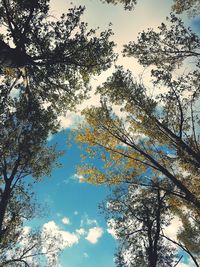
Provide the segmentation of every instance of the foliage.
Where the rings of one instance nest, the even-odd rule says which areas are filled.
[[[45,234],[42,230],[36,229],[34,230],[24,225],[27,221],[37,217],[37,216],[41,216],[42,209],[34,200],[34,195],[31,191],[30,185],[28,188],[23,184],[18,183],[13,189],[12,194],[9,199],[3,224],[4,228],[3,231],[3,235],[1,234],[0,250],[1,258],[0,267],[9,266],[17,267],[28,266],[38,267],[42,262],[51,260],[52,264],[56,259],[59,253],[58,241],[50,235]],[[60,245],[63,239],[59,238],[59,243]],[[55,261],[55,263],[53,266],[57,266]]]
[[[124,9],[127,10],[133,10],[137,2],[137,0],[101,0],[102,2],[110,4],[110,3],[115,5],[118,4],[119,4],[119,3],[124,5]]]
[[[170,18],[166,19],[171,23],[168,25],[163,23],[158,27],[158,31],[151,29],[141,32],[138,37],[136,42],[131,42],[124,47],[124,55],[137,58],[139,63],[144,66],[148,66],[152,65],[164,70],[168,71],[172,71],[177,67],[181,66],[184,60],[191,58],[196,62],[197,67],[199,67],[199,59],[200,55],[199,51],[200,47],[200,41],[199,36],[195,33],[193,33],[191,29],[186,27],[181,19],[176,17],[175,15],[171,14]]]
[[[172,6],[172,11],[176,13],[177,14],[181,14],[184,12],[188,12],[186,13],[190,16],[195,16],[199,15],[200,9],[200,1],[198,0],[173,0],[174,4]],[[137,0],[100,0],[105,3],[105,2],[110,4],[111,3],[115,5],[118,4],[123,4],[126,11],[127,10],[133,10],[136,4],[137,4]]]
[[[194,130],[189,120],[192,114],[188,114],[188,109],[191,105],[191,98],[181,99],[181,106],[184,112],[184,123],[180,119],[180,111],[177,102],[179,99],[175,98],[174,86],[175,82],[169,87],[169,92],[164,96],[162,95],[163,111],[155,100],[147,97],[145,88],[137,84],[133,81],[129,72],[124,72],[120,67],[107,82],[99,90],[106,98],[109,103],[117,104],[121,106],[123,110],[123,117],[117,116],[105,103],[99,108],[93,107],[84,111],[83,113],[89,126],[83,127],[79,132],[77,136],[77,141],[88,144],[91,148],[87,150],[93,153],[92,156],[102,154],[106,164],[107,171],[102,173],[94,168],[81,168],[82,174],[89,178],[89,181],[93,181],[98,183],[105,182],[109,179],[110,183],[124,181],[129,181],[147,184],[146,174],[150,168],[155,173],[160,172],[163,176],[163,185],[165,189],[171,191],[182,199],[184,199],[198,207],[199,198],[198,179],[198,142],[191,142],[194,137],[194,132],[189,133],[189,129]],[[110,153],[107,155],[102,148],[106,149]],[[184,91],[180,90],[179,98],[183,92]],[[179,170],[182,170],[182,176]],[[176,87],[179,88],[179,83]]]
[[[28,185],[35,181],[39,181],[44,175],[50,175],[52,167],[58,165],[57,159],[61,152],[57,152],[55,147],[48,147],[47,142],[48,135],[58,131],[59,127],[58,116],[67,110],[72,109],[85,98],[90,87],[89,82],[91,76],[98,75],[110,66],[115,57],[113,50],[114,43],[108,40],[112,34],[111,28],[98,34],[95,29],[88,30],[87,23],[80,21],[85,8],[81,6],[69,9],[67,13],[61,15],[59,20],[50,15],[48,0],[43,1],[39,0],[30,1],[18,0],[0,0],[0,26],[4,33],[0,38],[0,65],[1,69],[0,102],[0,146],[1,150],[0,171],[0,234],[1,266],[40,266],[40,255],[43,256],[43,247],[46,240],[39,232],[30,232],[24,237],[24,218],[32,219],[30,201],[32,197]],[[52,262],[47,264],[55,267],[55,256],[58,251],[51,251]],[[52,242],[47,241],[49,249],[53,249]],[[37,259],[32,261],[33,255],[37,256]]]
[[[18,266],[16,262],[11,265],[9,251],[17,251],[13,254],[15,259],[26,258],[25,248],[23,251],[19,243],[22,238],[24,224],[26,220],[30,220],[34,216],[34,210],[35,206],[31,204],[33,196],[28,186],[34,181],[39,181],[45,175],[50,175],[52,167],[57,165],[57,159],[61,152],[56,151],[54,147],[47,146],[47,138],[49,133],[57,131],[58,127],[54,113],[51,107],[45,108],[40,104],[37,98],[33,95],[29,95],[29,99],[27,99],[24,88],[20,85],[16,95],[13,89],[11,79],[0,85],[0,145],[1,149],[0,172],[0,239],[1,261],[3,265],[3,260],[8,261],[9,266]],[[38,238],[35,234],[30,236],[31,240],[38,244],[37,246],[40,251]],[[19,257],[15,258],[17,254]]]
[[[200,227],[198,218],[194,218],[192,212],[188,210],[186,211],[179,209],[178,208],[177,213],[182,220],[183,226],[179,231],[177,236],[179,241],[183,243],[188,249],[196,255],[200,257],[200,239],[199,235]]]
[[[174,5],[172,6],[172,10],[179,14],[183,13],[185,10],[189,16],[194,16],[199,15],[200,9],[200,1],[198,0],[174,0]]]
[[[81,16],[84,11],[84,7],[70,8],[67,13],[62,15],[60,19],[55,19],[49,15],[49,0],[42,1],[38,0],[32,1],[14,1],[0,0],[0,14],[1,16],[0,25],[6,28],[7,32],[0,41],[0,55],[2,67],[19,68],[24,69],[19,74],[18,78],[23,78],[26,84],[39,98],[45,102],[50,102],[58,112],[76,107],[75,105],[85,98],[89,88],[89,80],[92,75],[97,75],[108,68],[115,57],[113,50],[114,43],[108,39],[112,34],[110,29],[97,35],[95,29],[87,30],[87,23],[81,22]],[[15,47],[11,48],[12,43]]]
[[[149,266],[153,267],[158,266],[174,266],[176,259],[176,253],[169,242],[164,237],[162,234],[165,227],[169,224],[171,217],[169,214],[169,207],[167,203],[167,194],[162,192],[159,190],[143,189],[145,188],[140,189],[134,186],[130,185],[127,190],[123,190],[121,186],[114,190],[114,196],[110,197],[106,205],[106,212],[110,220],[108,220],[110,229],[114,232],[115,237],[120,241],[119,249],[116,255],[116,265],[120,267],[125,266],[138,267]]]

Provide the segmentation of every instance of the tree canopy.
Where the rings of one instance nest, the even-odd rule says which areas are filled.
[[[84,7],[70,8],[67,13],[63,14],[60,19],[53,18],[49,12],[49,1],[42,1],[38,0],[34,1],[12,1],[2,0],[0,3],[0,13],[1,17],[0,24],[7,32],[1,36],[0,45],[0,63],[1,67],[18,68],[23,68],[25,72],[19,72],[17,78],[22,77],[30,88],[38,98],[44,102],[51,102],[57,110],[69,109],[82,100],[89,89],[89,78],[93,75],[98,74],[110,67],[111,63],[115,57],[113,50],[114,43],[108,39],[112,34],[111,30],[109,29],[97,35],[96,30],[87,30],[87,23],[81,21],[81,16],[84,11]]]
[[[0,182],[0,245],[1,255],[10,255],[4,250],[11,247],[13,249],[17,245],[18,239],[23,231],[22,227],[25,221],[34,217],[31,206],[32,200],[32,195],[28,185],[34,181],[38,181],[45,175],[50,175],[52,167],[56,165],[57,159],[60,154],[55,148],[47,145],[47,138],[50,132],[56,131],[58,127],[52,112],[51,108],[44,109],[33,96],[31,102],[27,100],[22,89],[17,97],[10,94],[10,87],[4,83],[0,89],[0,99],[1,103],[0,108],[0,145],[1,149],[0,172],[1,179]]]

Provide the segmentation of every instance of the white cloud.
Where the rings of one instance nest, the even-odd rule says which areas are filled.
[[[181,221],[178,217],[174,217],[172,221],[171,220],[171,224],[164,229],[164,234],[168,237],[176,241],[177,241],[177,233],[179,229],[182,225]]]
[[[190,257],[187,262],[183,263],[180,262],[177,266],[178,267],[195,267],[196,266]]]
[[[87,258],[90,256],[85,252],[84,251],[83,255],[86,259]]]
[[[70,224],[70,221],[68,217],[63,217],[62,219],[62,223],[66,225]]]
[[[191,267],[187,264],[183,263],[180,263],[179,262],[178,267]]]
[[[74,211],[74,215],[78,216],[77,215],[79,214],[78,211]]]
[[[78,124],[82,121],[82,118],[80,114],[73,112],[69,112],[64,116],[60,116],[59,118],[61,129],[74,128],[76,128]]]
[[[69,178],[75,181],[82,182],[83,178],[83,176],[81,175],[75,174],[73,175]]]
[[[94,228],[90,228],[88,234],[85,239],[89,241],[90,243],[95,244],[97,243],[99,238],[103,235],[103,231],[102,228],[98,227],[92,227]]]
[[[63,249],[69,247],[70,247],[78,243],[79,242],[79,238],[77,234],[68,232],[61,229],[59,227],[54,221],[51,221],[43,225],[43,233],[44,235],[48,235],[55,239],[55,240],[59,240],[59,241],[58,245],[59,249]]]
[[[81,228],[79,229],[77,229],[76,232],[78,235],[85,235],[86,233],[85,229]]]
[[[63,181],[66,185],[67,184],[71,182],[70,181],[81,183],[84,179],[84,177],[82,175],[74,174],[72,175]]]

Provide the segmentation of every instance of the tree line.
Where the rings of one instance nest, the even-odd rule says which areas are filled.
[[[80,129],[75,134],[77,142],[87,145],[88,157],[100,156],[105,164],[103,172],[95,166],[80,166],[80,172],[88,183],[119,185],[103,208],[109,217],[120,243],[116,258],[116,266],[176,266],[182,259],[182,255],[178,258],[173,246],[176,245],[190,257],[195,265],[199,266],[200,249],[199,227],[200,189],[199,174],[200,161],[199,142],[199,74],[200,40],[198,35],[185,26],[181,19],[172,14],[167,23],[162,23],[156,32],[153,28],[139,34],[137,41],[124,45],[123,56],[134,57],[144,66],[153,66],[152,71],[153,83],[157,90],[156,97],[149,95],[148,89],[141,83],[136,82],[131,73],[119,65],[113,74],[97,91],[101,96],[101,107],[92,107],[82,111],[88,125],[80,125]],[[55,258],[58,251],[50,237],[42,235],[40,231],[29,231],[25,233],[24,220],[31,220],[39,211],[31,186],[33,182],[39,182],[44,175],[50,175],[52,168],[58,164],[58,158],[62,151],[57,151],[56,147],[49,147],[47,140],[49,134],[55,134],[59,129],[58,116],[75,109],[77,105],[87,98],[90,90],[90,78],[108,69],[117,58],[114,49],[115,44],[110,40],[112,29],[99,33],[80,20],[85,8],[81,6],[70,9],[57,20],[51,18],[49,11],[49,1],[0,0],[0,25],[4,32],[0,37],[0,72],[1,77],[0,94],[0,145],[1,149],[0,172],[0,266],[39,266],[45,255],[49,255],[46,266],[56,266]],[[172,8],[177,13],[187,12],[195,16],[199,10],[199,1],[177,1]],[[182,222],[182,227],[178,233],[177,240],[172,240],[163,232],[174,216],[178,216]],[[190,59],[194,60],[191,71],[178,77],[174,77],[174,71]],[[114,4],[122,3],[128,11],[135,7],[136,1],[102,1]],[[114,106],[121,106],[121,115],[115,113]],[[44,251],[44,243],[49,244]]]

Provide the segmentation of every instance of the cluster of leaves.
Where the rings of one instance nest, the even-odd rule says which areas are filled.
[[[145,66],[154,65],[159,68],[169,71],[173,71],[176,67],[180,67],[184,60],[192,57],[196,60],[196,64],[199,65],[200,49],[200,41],[199,37],[195,32],[194,34],[190,28],[185,27],[183,21],[179,18],[172,14],[168,20],[171,26],[167,26],[166,24],[162,23],[160,27],[159,26],[157,31],[150,29],[146,32],[144,31],[140,33],[136,42],[131,42],[125,46],[123,51],[125,56],[132,56],[138,59],[139,63]]]
[[[174,0],[174,5],[172,6],[172,10],[176,12],[178,14],[182,14],[185,10],[189,16],[194,16],[199,15],[200,11],[200,1],[198,0]]]
[[[126,10],[130,10],[129,11],[134,9],[135,5],[137,4],[137,0],[100,0],[104,3],[112,4],[116,5],[118,4],[122,4],[124,5],[124,9]]]

